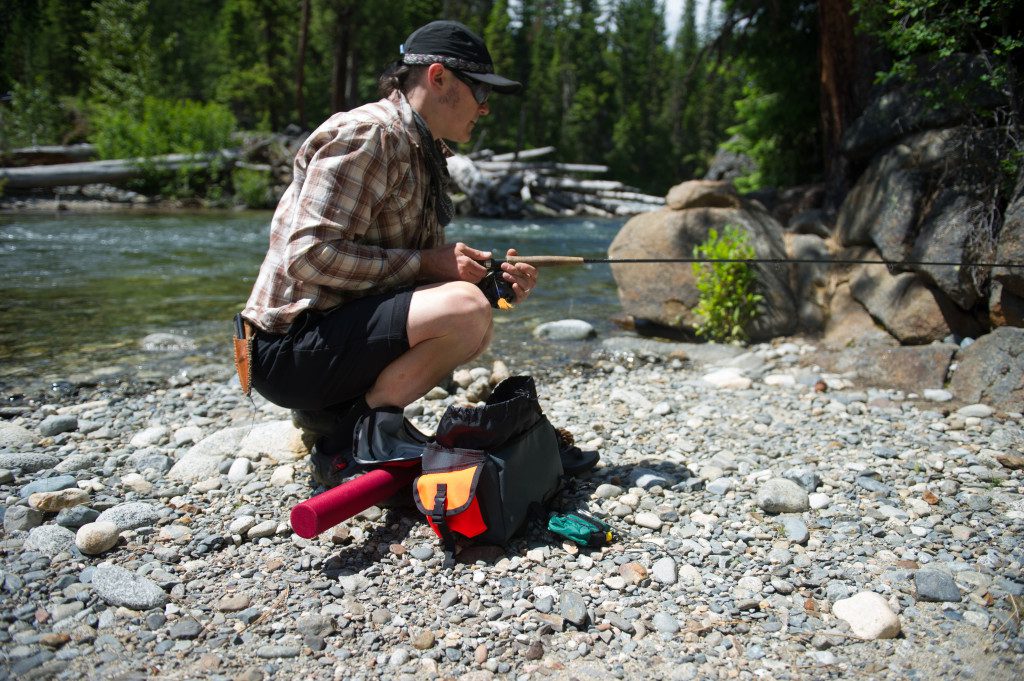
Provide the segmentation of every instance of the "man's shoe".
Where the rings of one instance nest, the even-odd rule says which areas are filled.
[[[314,444],[310,454],[310,472],[314,487],[321,487],[329,489],[337,486],[347,479],[364,472],[364,467],[352,460],[350,451],[333,454],[326,453],[321,441]]]

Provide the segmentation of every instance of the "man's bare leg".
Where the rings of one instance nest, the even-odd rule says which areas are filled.
[[[410,306],[407,328],[410,349],[385,368],[365,397],[368,406],[373,408],[385,405],[404,407],[425,394],[455,368],[481,354],[489,344],[492,333],[492,309],[480,289],[472,283],[457,281],[420,287],[414,291]]]

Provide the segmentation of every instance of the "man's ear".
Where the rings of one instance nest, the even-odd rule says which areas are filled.
[[[426,73],[426,83],[429,88],[434,88],[441,89],[444,84],[446,68],[442,64],[434,63],[428,66]]]

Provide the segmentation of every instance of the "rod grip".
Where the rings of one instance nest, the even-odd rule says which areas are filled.
[[[584,257],[570,256],[540,255],[538,256],[508,256],[505,261],[513,264],[522,263],[531,265],[535,267],[555,266],[578,265],[585,264]]]
[[[291,510],[290,519],[292,528],[300,537],[311,538],[401,491],[409,485],[420,471],[420,467],[416,461],[416,465],[392,466],[378,468],[351,479],[338,486],[298,504]]]

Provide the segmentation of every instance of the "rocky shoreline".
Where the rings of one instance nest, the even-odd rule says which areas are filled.
[[[1018,412],[952,401],[949,393],[874,388],[806,365],[813,349],[801,341],[778,341],[749,348],[614,341],[590,360],[536,374],[542,404],[553,423],[571,429],[579,443],[602,450],[602,464],[561,495],[561,508],[581,508],[612,522],[618,539],[604,550],[579,550],[535,526],[506,548],[466,548],[455,568],[445,568],[433,533],[408,509],[374,509],[311,541],[294,536],[287,524],[289,508],[309,494],[304,449],[284,410],[241,395],[226,366],[189,379],[176,374],[159,385],[96,385],[13,401],[0,408],[0,490],[3,494],[1,677],[10,678],[464,678],[942,678],[1013,679],[1024,663],[1022,543],[1024,524],[1024,417]],[[448,403],[482,393],[499,368],[479,368],[408,408],[410,419],[430,432]]]

